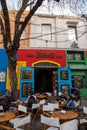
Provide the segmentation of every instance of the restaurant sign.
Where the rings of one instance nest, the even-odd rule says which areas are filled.
[[[26,61],[26,65],[31,67],[33,64],[37,62],[40,63],[44,61],[48,63],[48,62],[53,63],[54,63],[58,64],[62,67],[66,66],[66,52],[63,50],[46,50],[42,49],[44,50],[36,49],[25,49],[27,50],[23,49],[19,49],[18,54],[18,61]]]

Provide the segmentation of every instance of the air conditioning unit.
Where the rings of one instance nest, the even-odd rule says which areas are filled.
[[[79,44],[74,41],[71,45],[71,48],[79,48],[78,45]]]

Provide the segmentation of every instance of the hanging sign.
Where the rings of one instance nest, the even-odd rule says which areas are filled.
[[[68,80],[68,70],[61,70],[60,73],[60,79],[63,80]]]

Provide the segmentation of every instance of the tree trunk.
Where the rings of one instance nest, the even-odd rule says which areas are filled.
[[[16,70],[17,58],[16,60],[17,57],[15,52],[17,52],[13,50],[12,52],[12,50],[7,52],[8,58],[8,66],[9,72],[10,82],[12,93],[14,95],[12,95],[15,100],[17,99],[17,77]]]

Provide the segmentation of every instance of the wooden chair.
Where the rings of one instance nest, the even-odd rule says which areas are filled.
[[[47,105],[43,105],[42,109],[42,113],[44,111],[49,112],[53,112],[54,110],[53,104],[49,104]]]
[[[24,115],[28,113],[27,108],[26,106],[20,104],[19,103],[18,108],[15,114],[17,116],[15,117],[20,117],[20,115]],[[12,119],[8,122],[10,123],[13,123],[14,119]]]
[[[46,100],[44,99],[40,100],[39,103],[40,105],[44,105],[46,102]]]
[[[49,111],[59,110],[59,103],[58,102],[50,103],[48,101],[47,105],[43,105],[43,111],[45,111],[45,109],[48,109],[48,111],[51,110]]]
[[[0,125],[0,130],[24,130],[25,127],[27,127],[27,130],[30,130],[31,116],[30,114],[24,114],[24,116],[22,115],[18,117],[14,118],[12,126],[13,126],[13,128],[9,127],[12,125],[7,126],[3,125]]]
[[[27,113],[27,106],[26,106],[19,104],[18,107],[18,111],[17,115],[20,115],[20,112],[22,114]]]
[[[55,109],[53,110],[58,110],[59,108],[59,103],[57,102],[53,102],[55,103],[48,103],[48,105],[50,105]]]
[[[32,106],[31,111],[30,111],[32,115],[32,120],[31,118],[32,122],[33,124],[33,122],[37,117],[39,113],[40,104],[38,103],[33,103]]]
[[[42,108],[42,114],[44,114],[50,117],[51,113],[55,110],[58,110],[59,108],[58,103],[48,103],[47,105],[43,105]]]
[[[41,114],[41,130],[60,130],[60,123],[58,118],[48,117]]]
[[[87,106],[86,108],[84,105],[83,110],[82,112],[79,112],[78,123],[79,121],[79,129],[81,126],[85,126],[86,128],[87,124]]]

